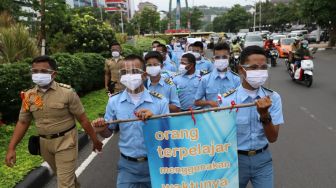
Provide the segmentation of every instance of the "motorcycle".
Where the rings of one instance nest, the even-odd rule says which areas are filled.
[[[299,68],[298,69],[294,63],[291,63],[288,70],[289,74],[293,81],[301,82],[302,83],[306,85],[307,87],[311,87],[311,86],[313,82],[313,74],[314,64],[312,58],[312,57],[305,56],[301,61],[301,67]]]
[[[278,52],[275,48],[271,48],[273,49],[270,49],[269,53],[269,57],[271,60],[271,66],[274,67],[275,67],[277,62],[276,61],[279,56]]]

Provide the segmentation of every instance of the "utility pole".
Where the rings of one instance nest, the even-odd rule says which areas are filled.
[[[39,44],[41,47],[41,55],[45,55],[46,38],[45,21],[45,0],[40,0],[40,6],[41,10],[40,8],[41,24],[39,40]]]
[[[260,3],[259,10],[259,30],[261,33],[261,9],[262,5],[261,4],[261,0],[258,2]]]

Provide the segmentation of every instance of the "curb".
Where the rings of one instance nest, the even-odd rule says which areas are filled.
[[[325,48],[318,48],[317,52],[318,51],[322,51],[329,50],[336,50],[336,47],[329,47]]]
[[[47,183],[49,182],[53,175],[52,171],[45,161],[41,166],[36,168],[36,169],[31,170],[25,177],[25,178],[14,187],[18,188],[31,188],[42,187]],[[78,148],[79,152],[85,145],[89,143],[89,138],[87,134],[83,132],[79,133],[78,134]]]

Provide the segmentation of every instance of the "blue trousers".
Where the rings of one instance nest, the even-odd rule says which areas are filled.
[[[273,171],[272,158],[271,154],[269,150],[267,150],[254,156],[247,156],[239,154],[238,156],[239,176],[239,187],[242,188],[246,188],[247,185],[250,180],[254,188],[272,188],[274,187],[273,178]]]
[[[118,164],[117,188],[151,188],[151,184],[150,177],[148,162],[147,161],[141,162],[137,162],[129,161],[120,156],[120,158]]]

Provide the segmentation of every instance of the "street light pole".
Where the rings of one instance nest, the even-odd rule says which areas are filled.
[[[254,23],[253,30],[255,33],[256,21],[256,9],[254,12]]]
[[[124,34],[124,25],[123,21],[122,10],[124,9],[121,9],[120,12],[121,20],[121,24],[122,34]]]
[[[259,30],[261,33],[261,0],[258,2],[260,3],[259,12]]]

